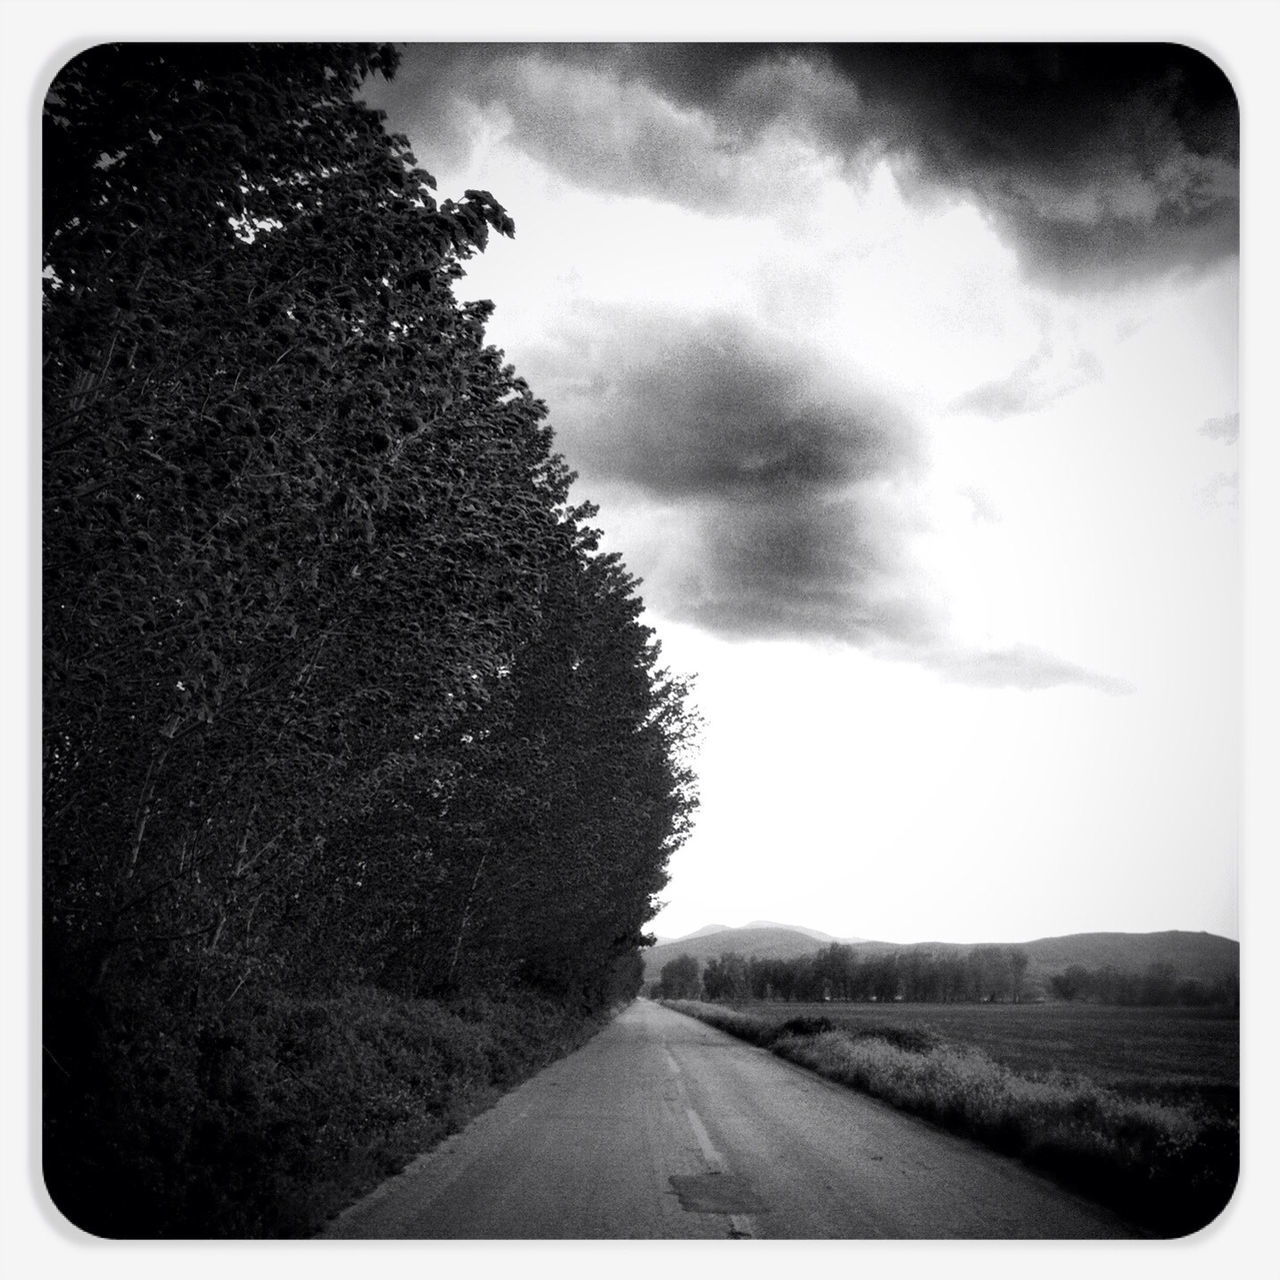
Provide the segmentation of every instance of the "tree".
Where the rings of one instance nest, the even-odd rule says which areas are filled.
[[[1140,990],[1140,1003],[1150,1005],[1166,1005],[1174,1003],[1179,975],[1172,965],[1162,962],[1151,962],[1143,972]]]
[[[514,223],[486,191],[437,202],[431,177],[353,94],[366,75],[394,71],[395,52],[370,46],[100,46],[71,61],[54,81],[45,108],[44,763],[48,955],[69,988],[100,985],[114,966],[186,976],[192,988],[229,994],[255,973],[293,980],[376,980],[411,992],[465,980],[603,974],[635,949],[692,804],[683,685],[662,674],[630,580],[615,559],[597,555],[588,507],[567,505],[572,474],[552,451],[545,407],[483,337],[490,306],[455,299],[463,262]],[[529,920],[553,920],[559,952],[536,954]]]
[[[1008,950],[1008,960],[1010,972],[1010,983],[1012,999],[1015,1003],[1021,1003],[1026,971],[1029,965],[1029,957],[1025,949],[1011,946]]]
[[[1092,986],[1091,975],[1083,965],[1073,964],[1063,971],[1050,977],[1050,988],[1054,995],[1063,1000],[1071,1001],[1089,996]]]
[[[336,799],[346,811],[374,794],[399,755],[435,743],[536,617],[538,588],[561,500],[539,404],[483,343],[484,306],[459,306],[450,290],[462,260],[512,223],[485,192],[437,206],[430,179],[351,92],[366,73],[393,67],[391,52],[352,46],[233,47],[103,46],[74,59],[53,84],[46,109],[44,632],[46,842],[55,852],[54,926],[80,933],[96,926],[99,969],[121,946],[199,939],[207,950],[248,945],[236,928],[290,899]]]
[[[54,854],[49,928],[99,976],[121,951],[177,950],[229,958],[224,981],[234,988],[271,936],[282,965],[304,957],[309,970],[370,976],[413,990],[467,974],[484,981],[521,964],[546,976],[560,961],[532,956],[511,922],[556,913],[560,940],[576,935],[574,965],[597,972],[635,945],[692,802],[689,770],[676,759],[688,734],[683,685],[662,674],[630,580],[615,559],[596,555],[589,508],[567,506],[571,474],[552,452],[545,407],[483,339],[489,304],[458,304],[452,286],[491,230],[512,234],[513,223],[486,191],[437,203],[430,177],[352,94],[364,75],[394,69],[392,51],[359,46],[102,46],[69,63],[49,93],[45,329],[45,839]],[[576,822],[578,867],[545,819]]]
[[[852,977],[856,962],[852,948],[846,944],[832,943],[820,950],[814,960],[814,972],[821,989],[833,999],[846,1000],[852,997]]]
[[[662,965],[658,990],[660,997],[666,999],[697,999],[701,992],[701,980],[699,974],[699,967],[696,959],[685,952]]]

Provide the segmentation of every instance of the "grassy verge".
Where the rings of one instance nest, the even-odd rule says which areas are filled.
[[[976,1048],[946,1040],[926,1028],[867,1023],[850,1028],[816,1016],[779,1020],[699,1002],[669,1001],[671,1007],[836,1080],[1027,1162],[1159,1233],[1169,1237],[1186,1235],[1209,1223],[1227,1203],[1234,1188],[1238,1161],[1238,1126],[1209,1109],[1124,1096],[1085,1077],[1054,1072],[1020,1074],[996,1062]]]
[[[401,999],[373,989],[351,989],[322,997],[303,998],[267,989],[196,1026],[155,1009],[100,1009],[93,1043],[46,1069],[44,1160],[46,1186],[65,1217],[86,1231],[109,1238],[298,1238],[313,1235],[328,1218],[463,1124],[524,1078],[584,1042],[601,1024],[557,1003],[525,993],[442,1002]]]

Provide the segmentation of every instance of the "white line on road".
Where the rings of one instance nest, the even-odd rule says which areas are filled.
[[[723,1174],[726,1170],[724,1161],[714,1146],[702,1120],[691,1107],[685,1106],[685,1112],[708,1167],[708,1172]]]
[[[685,1114],[707,1166],[708,1174],[726,1174],[729,1166],[717,1149],[700,1116],[689,1104],[689,1096],[681,1079],[682,1072],[678,1063],[667,1046],[663,1043],[663,1051],[667,1056],[667,1061],[676,1077],[676,1087],[685,1106]],[[737,1239],[751,1239],[755,1234],[751,1227],[751,1218],[745,1213],[730,1213],[728,1217],[731,1233]]]

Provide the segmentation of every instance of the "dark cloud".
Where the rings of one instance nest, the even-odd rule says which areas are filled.
[[[935,607],[920,589],[904,553],[904,532],[911,519],[890,493],[875,485],[857,484],[837,497],[814,498],[804,503],[777,501],[762,505],[712,499],[699,503],[678,598],[669,601],[674,615],[724,635],[760,638],[823,637],[870,649],[886,641],[913,645],[932,634],[937,624]]]
[[[695,104],[749,136],[785,119],[859,164],[880,153],[896,157],[900,176],[923,192],[970,194],[1012,240],[1028,272],[1066,288],[1090,288],[1209,262],[1235,252],[1238,235],[1238,107],[1227,77],[1204,55],[1174,44],[987,45],[950,44],[729,47],[682,46],[652,53],[654,80],[683,103]],[[797,77],[823,92],[778,88]],[[717,62],[719,74],[698,76],[696,68]],[[837,73],[840,89],[832,90],[826,71]]]
[[[924,183],[972,193],[1013,239],[1028,270],[1066,287],[1110,284],[1122,276],[1152,274],[1216,259],[1235,251],[1238,231],[1238,109],[1231,86],[1217,66],[1197,52],[1173,44],[957,45],[935,46],[841,46],[831,50],[831,58],[860,90],[868,110],[880,120],[889,148],[912,158]]]
[[[1236,252],[1238,233],[1238,110],[1230,84],[1215,64],[1199,53],[1173,44],[1053,45],[582,45],[412,45],[396,84],[373,90],[375,99],[443,150],[460,146],[460,105],[468,101],[506,110],[515,144],[584,186],[715,209],[749,207],[769,199],[753,156],[763,141],[780,132],[815,144],[859,170],[883,155],[893,159],[901,180],[919,196],[973,198],[1012,243],[1029,274],[1066,289],[1097,289],[1128,278],[1202,266]]]
[[[557,443],[582,478],[584,490],[605,503],[611,526],[626,528],[626,558],[651,609],[731,639],[828,639],[927,666],[956,682],[1034,689],[1075,683],[1116,693],[1116,682],[1028,647],[987,654],[950,646],[946,607],[911,554],[912,539],[928,530],[914,487],[924,470],[916,426],[906,414],[847,372],[836,377],[806,352],[741,319],[591,309],[522,355],[522,369],[552,404]],[[971,495],[977,514],[995,517],[980,495]]]
[[[571,46],[459,44],[406,46],[400,69],[392,82],[370,81],[366,87],[369,103],[387,111],[397,128],[423,140],[431,154],[419,157],[430,170],[432,163],[451,168],[465,162],[472,140],[468,110],[485,109],[508,131],[510,141],[523,152],[589,190],[626,195],[641,195],[694,208],[720,210],[740,202],[747,192],[740,164],[743,141],[721,129],[714,118],[695,106],[677,103],[640,77],[645,46],[614,46],[608,66],[596,66],[595,46]]]
[[[1200,429],[1200,433],[1212,439],[1220,440],[1228,444],[1233,444],[1237,442],[1239,429],[1239,413],[1233,413],[1225,416],[1207,420]]]
[[[548,318],[542,340],[521,344],[519,370],[551,406],[557,446],[581,476],[584,494],[604,503],[607,527],[626,531],[620,546],[654,610],[728,637],[792,639],[823,637],[928,666],[955,681],[1032,689],[1075,683],[1116,692],[1108,679],[1030,647],[983,653],[950,645],[946,607],[910,553],[914,536],[926,532],[918,495],[925,464],[915,422],[853,369],[836,369],[810,346],[780,339],[759,320],[599,305]],[[716,211],[763,202],[762,159],[779,139],[807,141],[855,166],[890,152],[913,161],[917,189],[984,190],[1001,152],[961,147],[958,122],[939,123],[934,151],[923,146],[927,57],[912,75],[889,75],[896,54],[871,54],[861,70],[841,51],[795,47],[432,45],[410,48],[398,80],[370,95],[420,147],[426,168],[465,162],[474,137],[499,130],[517,147],[590,189],[640,194]],[[973,407],[1009,414],[1045,403],[1091,373],[1042,351],[1009,379],[970,392]],[[1010,191],[1029,189],[1049,170],[1004,148]]]
[[[921,607],[904,547],[920,521],[908,492],[922,465],[916,427],[906,414],[848,373],[832,373],[807,352],[741,319],[664,314],[611,314],[592,308],[562,334],[521,358],[554,408],[557,441],[589,492],[612,492],[633,506],[678,513],[663,519],[661,563],[627,558],[646,581],[646,598],[669,614],[729,635],[838,637],[860,645],[923,634],[929,610]]]
[[[482,45],[454,44],[401,45],[401,64],[390,81],[375,76],[365,82],[361,94],[370,105],[387,113],[387,128],[409,135],[416,147],[418,163],[428,170],[459,165],[470,150],[471,132],[466,106],[470,98],[468,87],[474,75],[481,74],[494,56]]]
[[[597,308],[584,313],[561,347],[542,355],[551,378],[556,368],[573,367],[573,382],[556,393],[562,436],[580,469],[596,477],[625,480],[656,496],[739,498],[764,505],[783,497],[793,502],[830,493],[856,481],[912,469],[920,462],[916,432],[907,416],[881,396],[823,367],[810,351],[766,333],[747,321],[722,315],[617,314]],[[568,349],[575,354],[571,362],[558,357]]]

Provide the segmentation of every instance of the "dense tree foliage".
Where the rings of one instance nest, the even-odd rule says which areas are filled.
[[[682,954],[663,964],[656,993],[662,999],[697,999],[702,993],[702,981],[697,959],[687,954]]]
[[[729,952],[704,964],[699,982],[692,983],[710,1000],[777,999],[786,1001],[847,1000],[956,1002],[961,1001],[1021,1001],[1028,958],[1021,948],[994,945],[938,950],[914,947],[897,950],[863,952],[850,944],[832,943],[811,955],[792,958],[744,957]]]
[[[1222,978],[1208,980],[1181,975],[1170,963],[1154,963],[1139,972],[1123,970],[1113,965],[1105,965],[1092,969],[1076,963],[1050,976],[1048,987],[1050,993],[1055,999],[1127,1006],[1238,1006],[1239,996],[1238,983]]]
[[[370,983],[409,997],[530,985],[591,1011],[639,987],[638,943],[691,808],[686,688],[663,672],[631,576],[597,546],[592,507],[569,505],[571,474],[553,448],[546,407],[484,337],[490,303],[461,303],[454,292],[467,259],[514,224],[487,191],[437,201],[433,180],[355,94],[365,76],[394,72],[394,50],[361,46],[134,45],[97,47],[71,61],[53,81],[44,112],[44,784],[46,1037],[51,1059],[73,1062],[123,1003],[197,1029],[258,983],[285,991]]]

